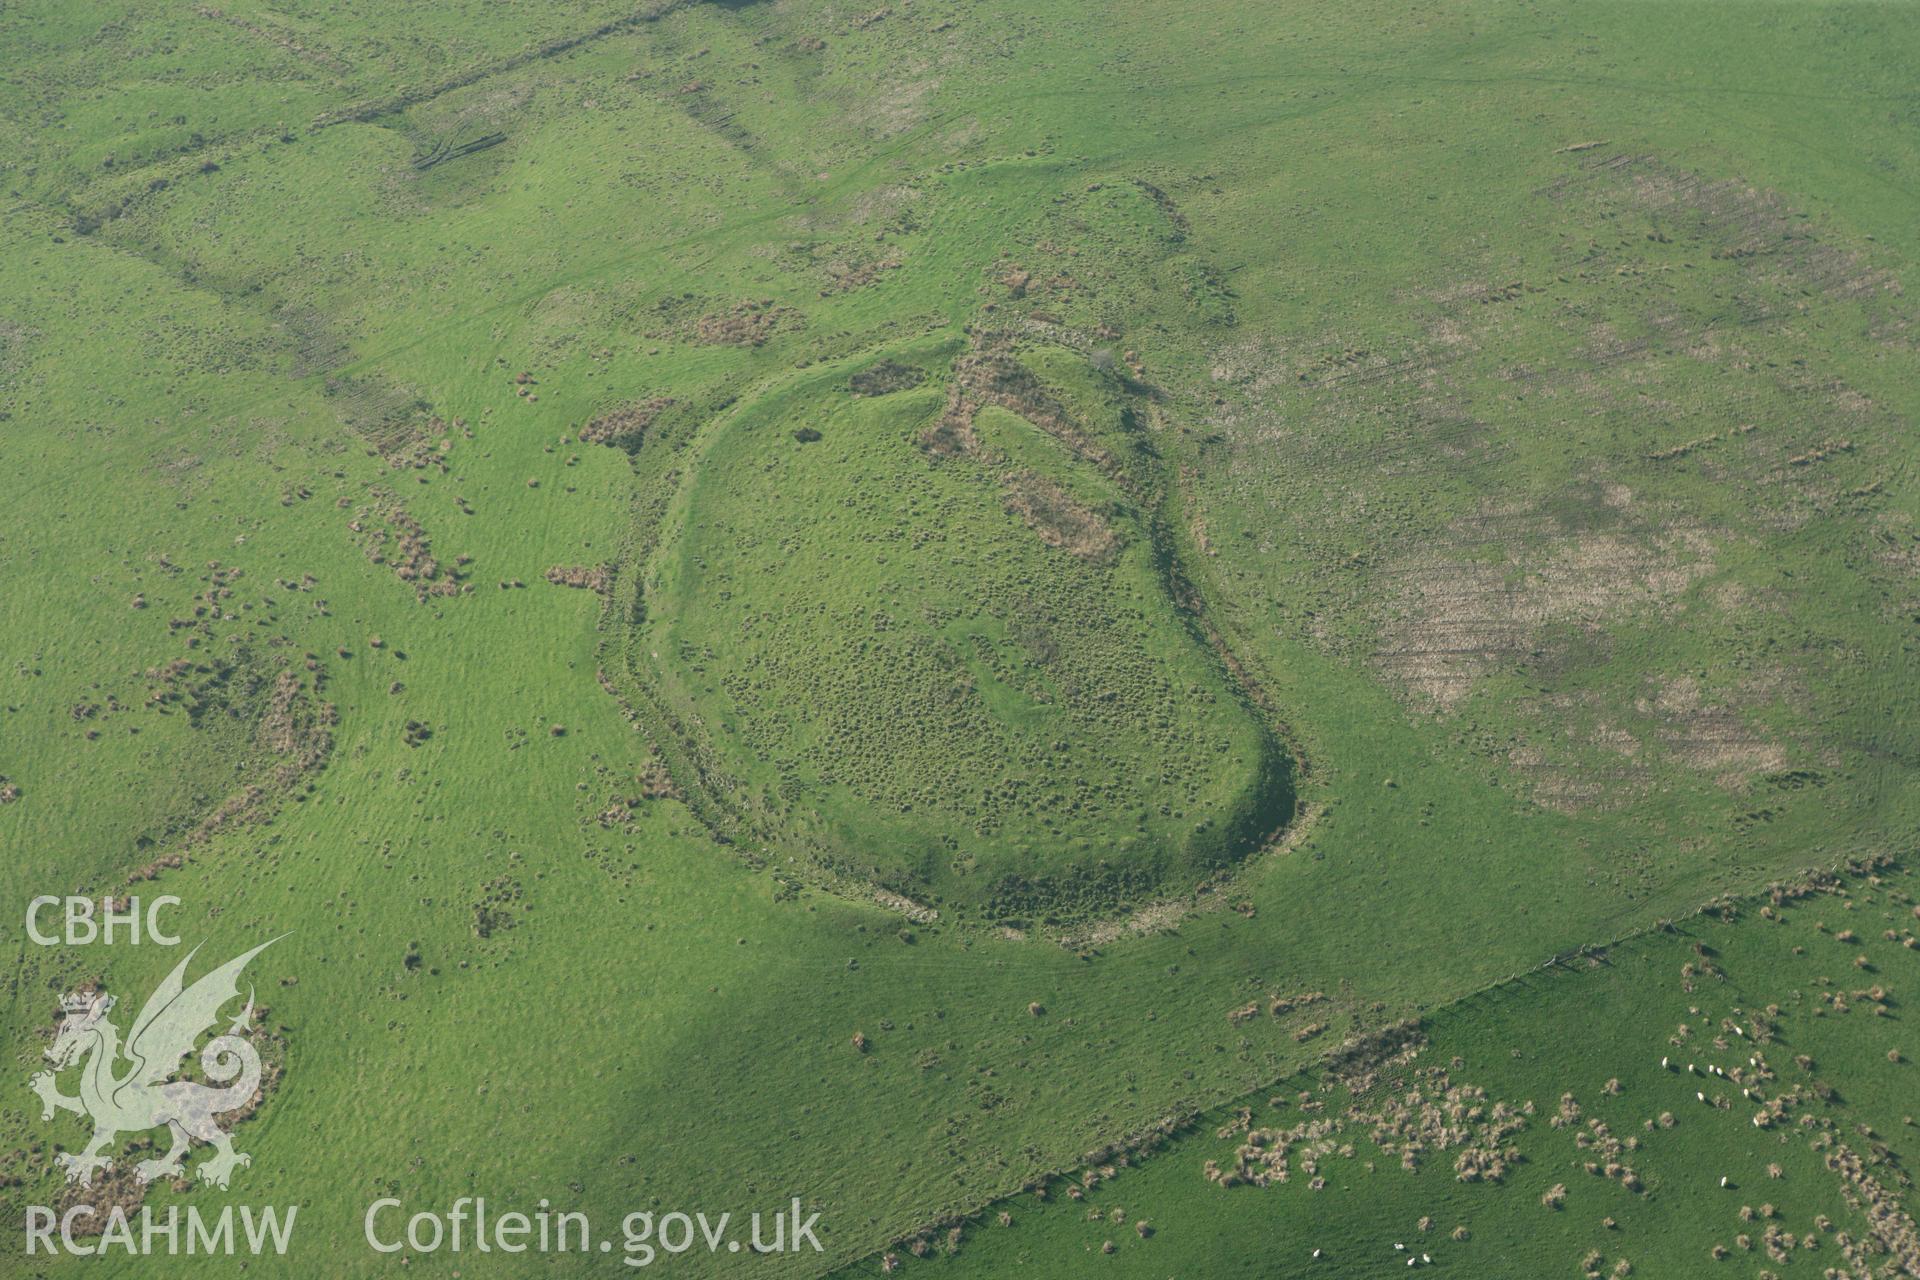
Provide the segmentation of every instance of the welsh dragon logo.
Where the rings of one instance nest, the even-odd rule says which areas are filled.
[[[91,1119],[96,1128],[82,1153],[63,1152],[56,1158],[68,1181],[84,1186],[113,1163],[107,1152],[120,1134],[166,1126],[171,1134],[171,1148],[161,1157],[140,1161],[134,1172],[140,1183],[181,1175],[193,1140],[214,1146],[215,1152],[197,1166],[200,1179],[224,1190],[236,1167],[250,1164],[215,1118],[248,1105],[262,1077],[259,1055],[245,1036],[255,1004],[250,986],[245,1007],[201,1052],[201,1070],[220,1087],[171,1079],[202,1035],[217,1023],[221,1008],[239,995],[238,981],[243,968],[272,942],[256,947],[187,986],[183,978],[197,946],[161,983],[145,1003],[122,1044],[119,1030],[109,1016],[117,1001],[106,993],[62,997],[63,1022],[45,1056],[54,1066],[34,1076],[30,1085],[43,1102],[43,1122],[62,1109]],[[80,1062],[79,1096],[62,1095],[56,1082],[57,1074]]]

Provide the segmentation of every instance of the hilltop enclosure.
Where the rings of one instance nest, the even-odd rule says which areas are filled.
[[[141,5],[24,0],[0,14],[0,939],[15,947],[0,1103],[0,1219],[42,1208],[299,1204],[298,1274],[392,1275],[361,1230],[367,1200],[563,1205],[608,1225],[635,1211],[819,1212],[817,1255],[680,1254],[684,1274],[1354,1275],[1445,1265],[1476,1275],[1911,1275],[1913,842],[1920,825],[1920,497],[1916,485],[1920,14],[1886,3],[1388,4],[743,0]],[[230,1188],[137,1173],[163,1128],[87,1156],[88,1122],[28,1087],[105,992],[130,1014],[179,962],[164,946],[40,946],[6,927],[34,897],[179,897],[168,922],[210,958],[276,939],[220,1021],[261,1060],[258,1096],[235,1110]],[[462,1276],[603,1275],[597,1253],[459,1257]],[[195,1257],[206,1277],[257,1276],[273,1259]],[[156,1259],[94,1259],[113,1276],[167,1275]],[[445,1276],[454,1257],[408,1248],[405,1267]]]

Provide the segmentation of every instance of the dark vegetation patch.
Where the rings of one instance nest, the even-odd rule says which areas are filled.
[[[1134,184],[1153,204],[1165,218],[1171,230],[1172,238],[1177,242],[1184,241],[1190,232],[1191,224],[1174,199],[1163,189],[1144,179],[1135,179]]]
[[[192,848],[225,831],[266,822],[288,799],[297,799],[327,761],[333,746],[332,730],[339,720],[336,706],[315,696],[325,675],[310,658],[315,674],[310,682],[288,667],[268,677],[250,663],[207,673],[208,679],[189,695],[190,716],[194,707],[204,716],[217,708],[221,718],[251,727],[250,744],[264,754],[245,783],[230,793],[173,842],[179,850]],[[151,879],[159,865],[168,865],[163,860],[134,872],[129,879]]]
[[[903,264],[899,254],[847,258],[835,256],[820,267],[828,282],[819,290],[822,297],[829,297],[862,289],[876,282],[887,272],[898,270]]]
[[[1020,516],[1042,541],[1096,565],[1112,563],[1122,543],[1114,529],[1094,511],[1073,499],[1055,482],[1032,471],[1023,471],[1003,477],[1006,509]]]
[[[545,580],[556,585],[587,590],[603,595],[608,594],[612,579],[612,567],[605,564],[586,566],[551,566],[544,573]]]
[[[963,456],[975,452],[980,444],[974,428],[974,416],[979,408],[958,385],[950,387],[944,408],[936,420],[918,432],[918,445],[929,455],[937,458]]]
[[[954,367],[956,385],[972,411],[983,405],[994,405],[1019,416],[1067,445],[1071,450],[1112,477],[1121,478],[1113,454],[1080,425],[1040,378],[1016,358],[1010,339],[1000,335],[977,334],[973,350],[956,359]]]
[[[677,402],[672,397],[655,396],[616,408],[595,418],[579,431],[582,443],[605,445],[622,449],[630,453],[637,451],[660,416]]]
[[[1005,925],[1020,928],[1109,913],[1118,905],[1148,900],[1163,886],[1162,868],[1155,866],[1126,866],[1102,862],[1089,866],[1076,866],[1051,875],[1012,874],[995,879],[986,892],[984,915]]]
[[[914,388],[924,383],[927,376],[926,371],[918,366],[903,364],[887,358],[852,375],[848,381],[852,394],[859,396],[880,396]]]
[[[431,598],[456,596],[467,589],[463,567],[445,564],[435,556],[426,530],[388,490],[376,488],[372,504],[357,511],[347,528],[358,537],[364,553],[371,564],[389,566],[396,577],[412,586],[422,603]]]
[[[777,334],[804,326],[804,316],[796,309],[775,303],[772,299],[743,300],[722,311],[710,312],[697,318],[692,325],[692,337],[701,344],[760,347]]]
[[[479,898],[473,905],[473,932],[476,937],[483,940],[516,927],[524,907],[525,892],[521,883],[510,875],[503,874],[487,882],[482,888]]]

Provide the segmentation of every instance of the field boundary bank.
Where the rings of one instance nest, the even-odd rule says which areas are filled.
[[[1472,1011],[1473,1007],[1547,973],[1579,978],[1594,964],[1607,965],[1606,953],[1656,934],[1685,932],[1688,923],[1750,905],[1767,896],[1768,886],[1804,884],[1819,893],[1849,879],[1908,867],[1911,854],[1881,854],[1807,867],[1740,893],[1720,893],[1679,916],[1658,919],[1605,940],[1590,942],[1561,950],[1535,966],[1489,982],[1369,1032],[1356,1033],[1338,1045],[1254,1087],[1196,1101],[1176,1101],[1158,1122],[1086,1153],[1088,1158],[1029,1175],[1022,1184],[973,1203],[971,1208],[945,1207],[891,1234],[887,1243],[864,1253],[849,1255],[809,1273],[814,1278],[830,1276],[886,1252],[895,1244],[921,1232],[979,1222],[993,1207],[1056,1179],[1070,1179],[1075,1172],[1121,1150],[1148,1153],[1186,1137],[1203,1117],[1240,1099],[1268,1093],[1293,1080],[1323,1081],[1325,1072],[1341,1062],[1360,1063],[1368,1053],[1389,1054],[1445,1016]],[[1589,958],[1589,966],[1576,967],[1572,961]]]
[[[455,74],[417,90],[402,90],[384,97],[321,113],[308,126],[317,131],[345,123],[365,123],[392,115],[495,76],[507,74],[534,63],[551,59],[597,41],[633,31],[699,4],[703,0],[666,0],[661,4],[614,19],[588,31],[558,37]]]

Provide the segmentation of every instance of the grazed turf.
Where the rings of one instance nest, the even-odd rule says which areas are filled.
[[[1356,1059],[1292,1077],[1129,1150],[1111,1151],[953,1224],[932,1224],[844,1274],[1067,1275],[1097,1266],[1121,1275],[1371,1275],[1426,1266],[1495,1277],[1563,1273],[1712,1275],[1750,1270],[1911,1269],[1920,1243],[1911,1214],[1914,1038],[1898,1010],[1900,985],[1916,971],[1910,873],[1897,869],[1747,901],[1546,968],[1453,1005]]]
[[[823,1211],[830,1265],[850,1263],[1162,1119],[1264,1091],[1340,1041],[1779,874],[1911,846],[1915,509],[1905,429],[1914,417],[1912,19],[1896,6],[1337,8],[899,4],[884,14],[765,3],[686,6],[649,21],[624,8],[125,11],[76,4],[9,9],[1,117],[0,450],[10,517],[0,534],[0,883],[7,901],[79,890],[179,893],[187,935],[233,951],[285,929],[262,993],[288,1069],[245,1135],[247,1197],[302,1202],[304,1258],[326,1274],[375,1274],[356,1216],[377,1187],[422,1203],[555,1195],[611,1220],[638,1204],[745,1210],[798,1193]],[[1199,1229],[1218,1243],[1191,1265],[1254,1266],[1303,1252],[1298,1187],[1224,1191],[1181,1175],[1125,1197],[1125,1248],[1060,1267],[1144,1266]],[[1557,1269],[1593,1246],[1657,1275],[1708,1267],[1691,1189],[1637,1253],[1596,1235],[1572,1173],[1565,1216],[1538,1206],[1540,1157],[1475,1233]],[[1087,437],[1076,446],[1002,404],[978,412],[983,453],[930,458],[918,436],[984,343],[1001,339]],[[88,977],[142,993],[171,965],[161,951],[35,949],[0,917],[19,953],[6,1041],[25,1079],[63,990]],[[83,1131],[42,1125],[25,1090],[0,1109],[8,1213],[61,1193],[50,1157]],[[1356,1249],[1428,1184],[1383,1166],[1340,1197],[1330,1251]],[[1435,1032],[1493,1095],[1549,1102],[1559,1069],[1491,1054],[1466,1020]],[[1264,854],[1228,834],[1273,796],[1273,743],[1300,760],[1295,826]],[[1034,608],[1065,617],[1076,692],[1034,705]],[[1136,874],[1012,905],[989,885],[1101,861]],[[1556,978],[1499,1006],[1506,1026],[1544,1037],[1567,988]],[[284,674],[338,721],[290,742],[270,696]],[[881,717],[965,665],[967,715]],[[1742,1148],[1664,1138],[1675,1188]],[[918,386],[859,398],[849,380],[884,357],[925,369]],[[1324,1013],[1230,1021],[1250,1000],[1318,989]],[[634,439],[596,445],[589,425],[670,400]],[[922,663],[898,686],[848,648],[864,641]],[[939,919],[873,902],[870,879],[939,904]],[[1891,1095],[1863,1046],[1836,1088]],[[981,807],[1024,751],[1022,804]],[[856,722],[814,715],[825,671]],[[1211,893],[1191,885],[1223,860],[1239,869]]]

